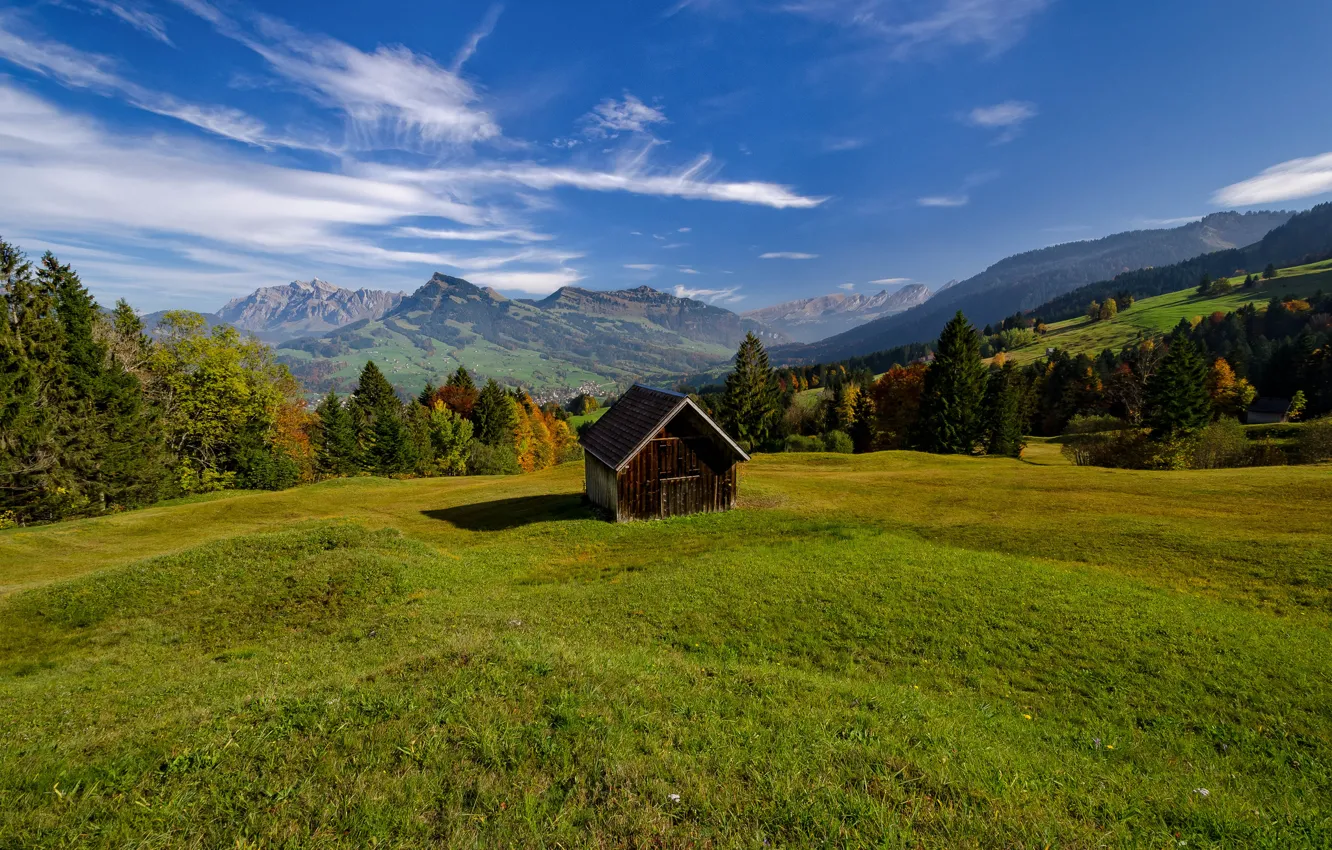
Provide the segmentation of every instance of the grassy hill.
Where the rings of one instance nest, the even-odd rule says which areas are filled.
[[[616,526],[591,518],[582,504],[580,464],[508,479],[341,480],[279,493],[227,495],[49,527],[0,531],[0,845],[10,846],[903,846],[1328,846],[1332,827],[1332,474],[1316,466],[1162,474],[885,452],[870,456],[762,455],[742,471],[742,508],[732,513]]]
[[[1046,347],[1055,347],[1074,354],[1083,353],[1095,355],[1107,348],[1117,351],[1143,336],[1168,333],[1183,319],[1208,316],[1215,312],[1233,312],[1246,303],[1266,304],[1273,297],[1303,297],[1321,291],[1332,291],[1332,260],[1278,270],[1277,279],[1262,282],[1254,289],[1240,289],[1244,276],[1228,279],[1236,288],[1222,295],[1201,296],[1192,288],[1140,300],[1111,319],[1103,321],[1092,321],[1085,316],[1051,324],[1048,331],[1036,344],[1009,352],[1010,360],[1021,365],[1045,356]]]

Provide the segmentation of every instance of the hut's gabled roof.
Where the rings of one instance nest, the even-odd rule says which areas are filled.
[[[746,461],[750,458],[712,419],[687,396],[681,393],[658,389],[635,383],[604,415],[585,431],[580,441],[586,451],[611,468],[619,471],[669,422],[683,410],[689,408],[697,414],[698,419],[741,459]]]
[[[1248,412],[1255,413],[1285,415],[1290,411],[1291,399],[1272,397],[1259,397],[1248,408]]]

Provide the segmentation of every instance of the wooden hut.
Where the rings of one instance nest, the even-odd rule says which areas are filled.
[[[1288,422],[1291,399],[1268,397],[1262,397],[1255,400],[1246,411],[1245,422],[1249,424],[1271,424]]]
[[[607,511],[616,522],[727,510],[734,507],[737,489],[737,463],[750,460],[747,454],[686,395],[635,384],[597,421],[585,431],[580,441],[585,451],[586,490],[590,501]]]

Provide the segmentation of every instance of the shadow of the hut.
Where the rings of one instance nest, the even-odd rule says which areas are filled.
[[[559,495],[539,495],[495,500],[440,509],[422,511],[423,516],[450,523],[459,528],[476,531],[499,531],[541,522],[597,518],[580,493]]]

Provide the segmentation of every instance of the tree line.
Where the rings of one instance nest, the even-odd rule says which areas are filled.
[[[0,526],[111,513],[174,497],[231,488],[279,489],[329,476],[358,474],[439,475],[530,472],[582,454],[559,406],[538,407],[526,393],[506,390],[492,380],[478,389],[462,367],[441,388],[427,386],[418,398],[404,403],[374,363],[367,363],[348,399],[330,393],[311,411],[302,388],[268,346],[225,325],[209,329],[201,316],[184,310],[166,313],[150,336],[131,306],[121,299],[111,311],[102,310],[73,269],[48,252],[35,264],[14,246],[0,240]]]

